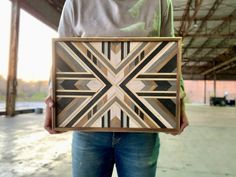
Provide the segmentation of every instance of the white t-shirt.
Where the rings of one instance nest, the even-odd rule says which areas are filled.
[[[59,25],[58,31],[60,37],[73,37],[77,36],[84,37],[104,36],[123,37],[131,37],[138,36],[136,37],[157,36],[170,36],[168,37],[174,36],[172,0],[66,0],[62,13]]]

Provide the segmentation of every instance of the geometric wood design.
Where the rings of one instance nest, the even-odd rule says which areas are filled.
[[[130,132],[134,131],[147,132],[151,132],[168,131],[173,132],[178,130],[180,122],[179,117],[179,101],[181,54],[181,38],[161,38],[157,37],[135,38],[59,38],[53,40],[53,72],[52,70],[53,99],[55,103],[55,107],[53,111],[53,128],[56,130],[75,130],[98,131],[121,131]]]

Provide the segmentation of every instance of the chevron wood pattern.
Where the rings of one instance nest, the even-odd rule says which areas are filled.
[[[53,127],[57,130],[73,130],[96,131],[138,131],[142,132],[177,131],[180,123],[179,116],[179,86],[181,51],[181,38],[156,38],[148,37],[146,38],[59,38],[53,40],[53,69],[52,73],[53,95],[53,99],[55,103],[55,107],[53,111]]]

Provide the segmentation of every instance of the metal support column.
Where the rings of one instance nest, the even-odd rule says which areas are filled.
[[[204,77],[204,104],[206,104],[206,87],[207,89],[206,84],[206,74]]]
[[[6,115],[9,116],[14,116],[15,114],[15,103],[17,92],[16,88],[17,86],[17,63],[18,45],[19,31],[20,13],[19,0],[13,0],[12,2],[11,21],[11,34],[10,41],[9,58],[8,73],[7,82],[7,86],[6,105]]]
[[[214,97],[216,97],[216,72],[214,70]]]

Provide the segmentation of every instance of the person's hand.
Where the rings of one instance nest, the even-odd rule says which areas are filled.
[[[52,111],[54,104],[52,99],[50,95],[48,95],[45,100],[46,106],[46,113],[45,117],[44,126],[45,130],[46,130],[51,134],[58,134],[63,132],[59,132],[52,129]]]
[[[183,100],[184,99],[180,99],[180,107],[181,105],[180,114],[180,130],[178,132],[172,133],[170,134],[175,135],[180,135],[189,124],[189,123],[185,110],[185,106]]]

